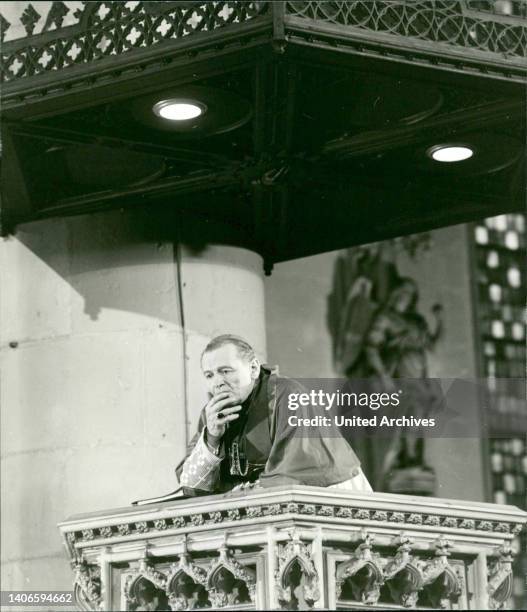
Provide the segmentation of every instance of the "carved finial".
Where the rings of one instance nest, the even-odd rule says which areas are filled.
[[[264,259],[263,265],[264,269],[265,276],[271,276],[274,267],[274,263],[272,260],[268,259]]]
[[[300,536],[296,527],[293,527],[292,529],[288,531],[288,534],[291,541],[296,544],[300,543]]]
[[[26,31],[27,35],[32,35],[36,24],[37,24],[41,17],[41,16],[35,9],[31,3],[25,9],[22,14],[20,18],[21,23],[23,24]]]
[[[187,534],[183,534],[183,537],[181,542],[182,550],[180,557],[187,557],[188,555],[188,539]]]
[[[84,14],[86,2],[83,2],[84,7],[76,9],[73,14],[74,17],[79,21],[81,20]]]
[[[364,551],[371,551],[372,546],[376,539],[371,535],[364,529],[361,529],[359,540],[360,544],[359,545],[359,550]]]
[[[223,537],[222,542],[219,548],[220,556],[220,560],[224,561],[229,555],[229,550],[227,544],[228,532],[226,531],[224,532],[223,533]]]
[[[412,549],[412,545],[410,537],[406,533],[402,532],[395,539],[395,544],[398,544],[397,551],[397,557],[400,558],[403,563],[407,563],[410,559],[410,553]]]
[[[503,563],[512,563],[515,556],[511,546],[510,542],[505,542],[496,550],[499,556],[499,560]]]
[[[11,25],[11,23],[0,14],[0,42],[4,42],[5,34]]]
[[[435,553],[436,556],[442,558],[446,561],[446,560],[450,555],[450,549],[452,548],[452,544],[442,536],[440,536],[435,543],[436,552]]]
[[[49,11],[42,32],[47,31],[53,24],[57,28],[61,28],[64,18],[70,10],[64,2],[60,1],[54,1]]]
[[[393,544],[399,548],[401,548],[404,546],[410,548],[411,546],[411,540],[407,533],[405,532],[400,532],[398,535],[393,538]]]

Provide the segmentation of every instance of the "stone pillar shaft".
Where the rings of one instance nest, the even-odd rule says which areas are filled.
[[[263,358],[265,354],[264,307],[262,259],[256,254],[236,247],[212,246],[195,253],[168,241],[157,243],[144,239],[131,216],[117,212],[58,220],[48,220],[28,224],[1,244],[2,386],[2,420],[3,546],[4,562],[2,581],[3,590],[70,589],[70,572],[56,526],[66,515],[129,504],[133,499],[166,494],[178,486],[173,467],[184,457],[186,440],[192,435],[205,395],[199,368],[199,355],[212,335],[230,332],[245,336]]]

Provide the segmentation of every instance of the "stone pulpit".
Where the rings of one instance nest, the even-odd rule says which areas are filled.
[[[502,607],[511,595],[514,540],[527,519],[526,513],[512,506],[377,493],[363,494],[304,486],[292,486],[267,489],[259,488],[239,492],[108,510],[71,517],[59,525],[73,568],[72,579],[78,606],[85,610],[166,610],[227,609],[252,610],[363,609],[496,609]]]

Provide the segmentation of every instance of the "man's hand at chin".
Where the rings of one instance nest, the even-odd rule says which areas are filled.
[[[238,402],[238,399],[234,397],[232,393],[223,391],[217,394],[211,398],[205,408],[206,420],[207,425],[208,439],[215,443],[222,438],[225,433],[227,424],[238,419],[241,406]]]
[[[221,391],[213,396],[213,399],[219,398],[225,398],[226,404],[225,402],[225,407],[231,407],[241,405],[241,402],[232,391]]]

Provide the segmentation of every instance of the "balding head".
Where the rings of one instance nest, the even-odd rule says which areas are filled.
[[[201,361],[203,361],[203,356],[207,353],[227,345],[234,345],[240,358],[250,363],[255,357],[255,353],[250,344],[241,337],[233,334],[223,334],[212,339],[207,345],[203,351],[201,357]]]

